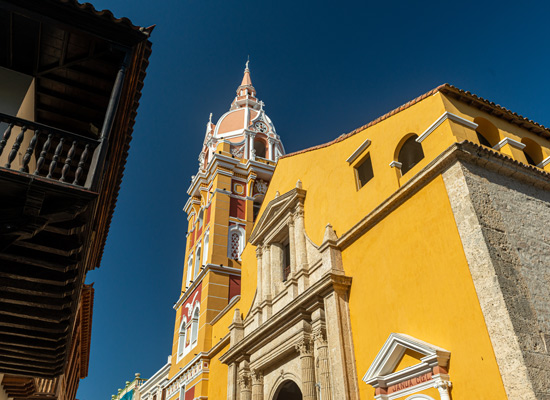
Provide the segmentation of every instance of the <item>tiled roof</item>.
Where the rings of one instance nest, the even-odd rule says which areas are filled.
[[[467,91],[462,90],[452,85],[445,83],[391,111],[372,121],[346,134],[340,136],[332,141],[295,152],[284,155],[280,158],[284,158],[311,151],[326,147],[344,140],[406,109],[428,97],[433,95],[438,92],[442,93],[481,110],[511,123],[519,126],[547,139],[550,139],[550,129],[544,126],[511,111],[493,102],[489,101]]]
[[[98,10],[90,3],[81,3],[76,0],[57,0],[60,4],[64,4],[78,9],[82,11],[96,16],[110,22],[118,24],[130,29],[142,32],[148,37],[154,28],[154,25],[150,27],[146,28],[134,25],[131,20],[125,17],[116,18],[111,11],[106,9],[102,10]]]

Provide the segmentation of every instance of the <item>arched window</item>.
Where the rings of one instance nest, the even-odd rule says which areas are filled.
[[[208,252],[209,242],[209,230],[205,232],[204,239],[204,247],[203,254],[202,265],[206,265],[207,263]]]
[[[200,270],[201,262],[201,247],[200,243],[197,247],[195,254],[195,264],[193,278],[194,279],[196,278]]]
[[[178,358],[182,357],[183,355],[184,350],[185,346],[186,323],[186,319],[182,317],[182,322],[181,322],[179,330],[178,347],[177,354]]]
[[[542,162],[544,158],[544,155],[541,146],[535,141],[528,138],[523,138],[521,141],[525,146],[523,150],[528,163],[531,165],[536,166]]]
[[[266,148],[265,143],[261,140],[255,140],[254,143],[254,148],[256,157],[266,158]]]
[[[198,337],[199,317],[199,308],[197,307],[194,312],[191,324],[192,324],[191,331],[191,342],[192,344],[196,342]]]
[[[191,254],[188,259],[187,271],[186,284],[186,288],[189,287],[191,279],[193,278],[192,274],[193,268],[193,255]]]
[[[489,147],[494,147],[500,140],[500,135],[498,129],[490,122],[486,119],[481,117],[474,118],[474,123],[478,124],[476,131],[477,138],[480,144]]]
[[[423,152],[422,145],[416,141],[418,135],[414,134],[404,141],[400,149],[398,155],[397,160],[401,165],[401,174],[403,175],[415,166],[418,162],[424,158],[424,154]]]
[[[239,260],[242,251],[244,246],[244,231],[240,226],[234,225],[229,229],[228,242],[228,257],[235,260]]]

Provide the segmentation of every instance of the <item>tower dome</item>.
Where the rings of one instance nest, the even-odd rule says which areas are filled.
[[[279,136],[276,132],[275,126],[264,110],[264,103],[257,98],[255,89],[251,80],[249,65],[247,60],[242,81],[236,91],[236,95],[229,110],[219,118],[216,124],[212,123],[212,115],[207,125],[204,144],[199,159],[202,169],[206,169],[212,154],[216,149],[219,142],[224,141],[230,143],[230,152],[235,157],[247,160],[265,159],[271,161],[277,161],[285,152]]]

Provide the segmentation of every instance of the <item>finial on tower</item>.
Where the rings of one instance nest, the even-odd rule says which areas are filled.
[[[249,63],[250,59],[249,54],[247,60],[247,61],[245,65],[245,71],[248,70],[249,70]]]
[[[211,112],[209,116],[209,123],[212,123],[212,119],[213,113]]]

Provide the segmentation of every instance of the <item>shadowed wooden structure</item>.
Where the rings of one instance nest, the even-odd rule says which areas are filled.
[[[15,399],[38,398],[74,399],[79,379],[87,375],[93,303],[93,288],[84,284],[86,272],[99,266],[123,173],[151,48],[148,38],[153,29],[134,26],[128,19],[117,19],[108,11],[97,11],[89,4],[81,4],[73,0],[0,0],[0,67],[31,77],[34,86],[33,119],[26,119],[0,110],[0,373],[5,392]]]

